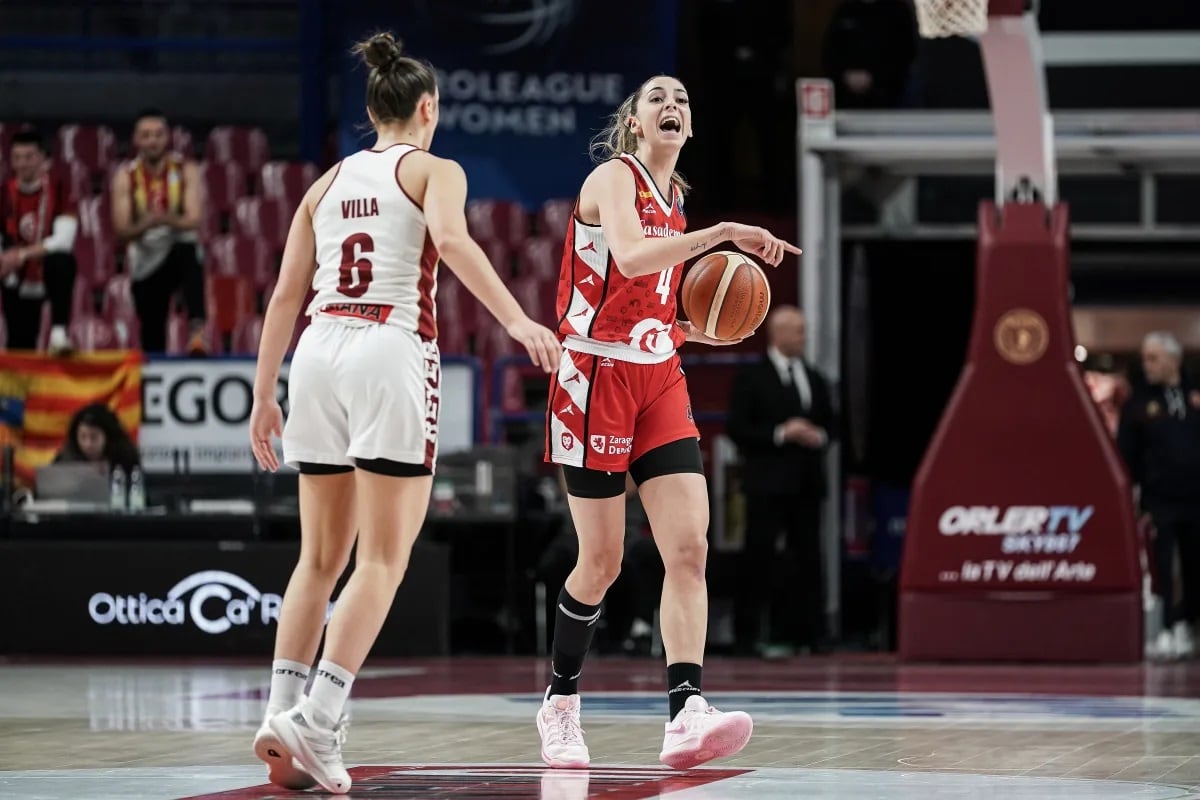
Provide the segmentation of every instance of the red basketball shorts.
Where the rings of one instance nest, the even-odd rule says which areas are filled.
[[[546,461],[572,466],[611,472],[626,471],[631,463],[650,450],[677,440],[700,437],[693,417],[685,378],[678,354],[658,364],[641,364],[563,349],[558,373],[552,377],[548,401]]]

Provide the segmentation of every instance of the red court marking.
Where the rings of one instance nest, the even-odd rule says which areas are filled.
[[[645,800],[743,775],[752,770],[722,769],[700,769],[680,772],[650,768],[596,768],[589,770],[555,770],[526,766],[429,765],[425,766],[359,766],[350,771],[354,784],[349,796],[361,795],[376,800],[435,800],[439,798],[463,798],[509,800],[534,800],[558,795],[616,800]],[[268,784],[219,793],[193,796],[180,800],[294,800],[310,793],[290,792]],[[578,794],[586,778],[586,795]]]

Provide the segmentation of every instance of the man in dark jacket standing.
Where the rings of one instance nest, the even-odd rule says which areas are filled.
[[[820,507],[826,492],[824,452],[835,433],[834,412],[827,381],[803,360],[807,327],[803,313],[795,306],[781,306],[773,310],[767,321],[769,348],[761,360],[744,368],[733,385],[726,431],[738,447],[743,460],[743,485],[746,497],[746,530],[737,609],[737,639],[742,651],[767,643],[767,637],[783,638],[801,649],[817,645],[824,635],[824,604],[820,531]],[[776,552],[780,533],[784,538],[784,555]],[[769,608],[770,632],[761,623]]]
[[[1159,592],[1163,606],[1163,631],[1155,642],[1153,655],[1170,658],[1191,656],[1194,648],[1190,627],[1200,616],[1200,390],[1182,374],[1182,349],[1177,339],[1169,333],[1156,332],[1146,335],[1142,348],[1142,362],[1147,385],[1137,388],[1124,406],[1118,430],[1118,444],[1135,484],[1140,487],[1142,508],[1151,516],[1156,532],[1154,547]],[[1174,563],[1177,547],[1183,586],[1182,609],[1174,604]]]

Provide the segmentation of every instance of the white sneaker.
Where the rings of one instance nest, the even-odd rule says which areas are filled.
[[[56,325],[51,328],[47,349],[49,353],[54,355],[70,353],[74,349],[65,326]]]
[[[345,714],[334,728],[324,727],[314,719],[308,704],[303,699],[298,705],[286,712],[276,715],[269,720],[269,725],[285,749],[289,751],[299,766],[312,776],[323,788],[334,794],[347,794],[351,787],[351,779],[343,764],[341,752],[348,728],[348,720]]]
[[[1172,630],[1175,655],[1179,658],[1189,658],[1193,656],[1195,651],[1195,647],[1190,627],[1185,621],[1177,621]]]
[[[254,739],[254,754],[267,765],[269,782],[287,789],[297,791],[309,789],[316,785],[316,780],[296,764],[290,751],[285,747],[269,725],[270,715],[264,719]]]
[[[580,725],[580,697],[577,693],[569,696],[549,695],[549,688],[536,718],[537,726],[541,741],[541,757],[549,767],[586,769],[590,763],[590,755],[583,738],[583,731]]]
[[[674,769],[688,769],[718,758],[726,757],[737,753],[743,748],[751,737],[753,726],[751,717],[745,711],[722,712],[710,706],[701,695],[693,695],[688,698],[684,707],[671,722],[666,723],[663,748],[659,758],[661,762]]]
[[[1175,656],[1175,639],[1171,632],[1167,630],[1163,630],[1157,636],[1149,650],[1148,655],[1151,659],[1158,660],[1172,660]]]

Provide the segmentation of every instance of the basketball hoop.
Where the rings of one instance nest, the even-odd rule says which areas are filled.
[[[922,37],[929,38],[940,38],[959,35],[966,36],[977,36],[987,32],[989,0],[915,0],[919,30]]]

